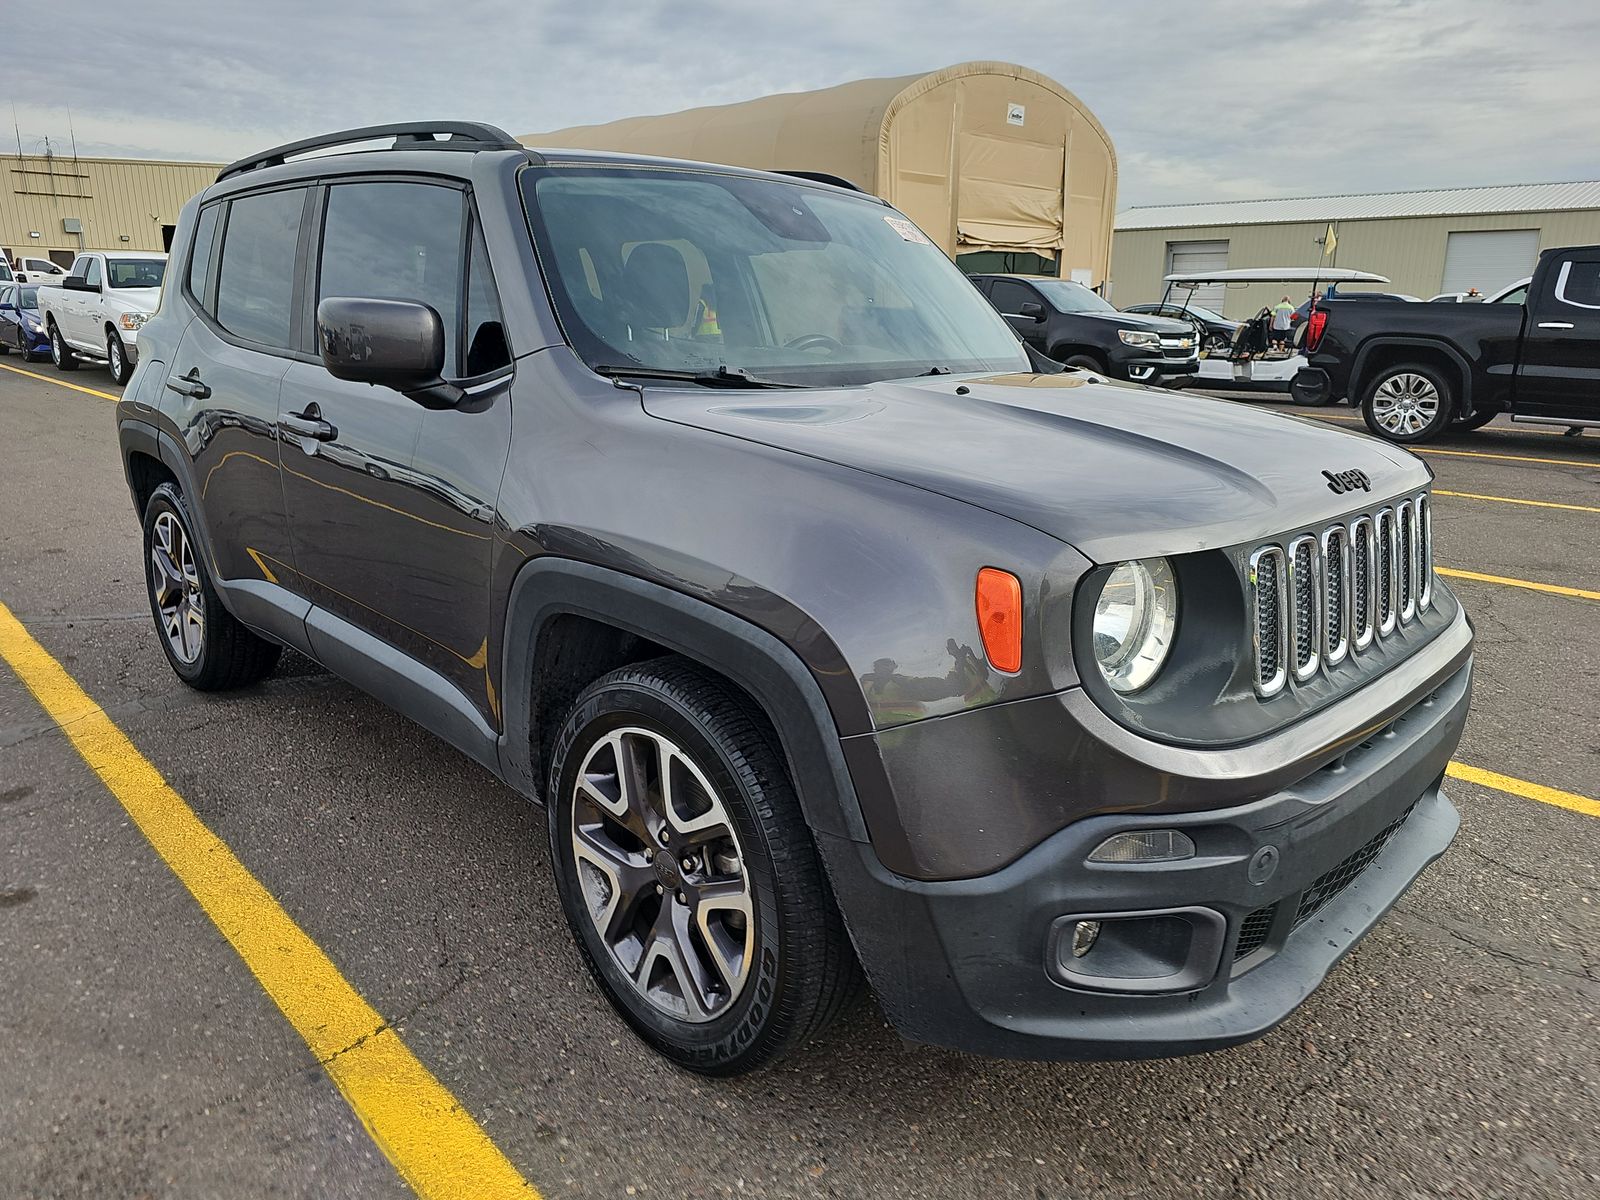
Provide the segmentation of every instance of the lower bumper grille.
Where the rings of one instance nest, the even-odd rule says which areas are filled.
[[[1414,804],[1336,866],[1313,881],[1300,896],[1292,929],[1298,929],[1354,882],[1378,856],[1415,809]],[[1239,961],[1260,949],[1267,941],[1278,910],[1278,903],[1256,909],[1243,919],[1233,959]]]

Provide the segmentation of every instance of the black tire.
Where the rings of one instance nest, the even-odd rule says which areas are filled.
[[[120,337],[114,329],[107,328],[107,364],[112,380],[118,385],[126,385],[135,368],[128,358]]]
[[[0,356],[7,356],[11,353],[12,347],[8,344],[0,342]]]
[[[1495,410],[1478,410],[1471,417],[1452,420],[1449,427],[1450,432],[1470,432],[1480,429],[1491,422],[1500,413]]]
[[[1083,354],[1073,354],[1063,359],[1063,365],[1069,368],[1076,368],[1090,370],[1102,374],[1108,374],[1104,365],[1091,355]]]
[[[771,1062],[830,1025],[860,989],[861,974],[769,724],[744,696],[715,674],[685,659],[667,657],[618,669],[581,692],[554,740],[547,795],[552,864],[565,914],[590,971],[618,1013],[650,1047],[682,1067],[711,1076],[739,1075]],[[732,847],[738,872],[748,896],[753,934],[740,983],[720,992],[722,1007],[706,1006],[697,1020],[672,1015],[636,986],[592,914],[573,844],[577,774],[611,735],[625,728],[669,740],[708,782],[738,841]],[[632,890],[627,925],[640,931],[635,963],[649,976],[649,948],[673,896],[643,881]],[[693,845],[657,843],[647,835],[633,843],[655,866],[632,868],[659,876],[665,859],[669,888],[694,868]],[[706,946],[699,926],[693,926],[694,945]],[[599,873],[586,876],[591,896]],[[602,882],[601,903],[612,890]]]
[[[52,360],[59,371],[73,371],[78,368],[79,362],[62,338],[57,325],[53,319],[49,322],[48,330]]]
[[[1375,435],[1399,444],[1417,444],[1436,439],[1450,427],[1456,404],[1452,389],[1440,371],[1431,365],[1403,363],[1379,369],[1362,392],[1361,410],[1368,428]],[[1404,405],[1408,397],[1417,406],[1407,411]]]
[[[281,646],[260,637],[238,622],[224,607],[213,586],[203,552],[193,533],[193,525],[184,496],[173,483],[163,483],[156,488],[144,512],[143,543],[147,592],[160,644],[175,674],[187,685],[202,691],[220,691],[242,687],[260,680],[273,670],[281,653]],[[198,586],[190,593],[201,617],[197,652],[192,661],[186,661],[168,635],[158,595],[157,570],[154,551],[158,523],[165,517],[176,522],[191,549],[189,557]]]

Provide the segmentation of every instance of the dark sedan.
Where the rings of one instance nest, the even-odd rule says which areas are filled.
[[[28,360],[49,356],[49,342],[38,313],[37,289],[34,285],[0,284],[0,355],[8,354],[15,350]]]

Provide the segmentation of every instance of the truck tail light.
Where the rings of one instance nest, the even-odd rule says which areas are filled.
[[[1307,354],[1317,351],[1324,333],[1328,317],[1328,313],[1324,310],[1313,308],[1308,317],[1307,328],[1302,347]]]
[[[1017,577],[1000,569],[985,567],[979,571],[976,579],[975,600],[978,623],[987,659],[994,669],[1008,673],[1019,672],[1022,662],[1022,608],[1021,585]]]

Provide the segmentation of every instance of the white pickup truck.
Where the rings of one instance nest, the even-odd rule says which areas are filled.
[[[168,258],[164,253],[130,252],[88,252],[77,255],[69,274],[58,283],[45,283],[38,287],[38,306],[50,343],[52,359],[59,370],[74,371],[82,360],[106,363],[116,383],[126,383],[137,361],[137,333],[158,305]]]

